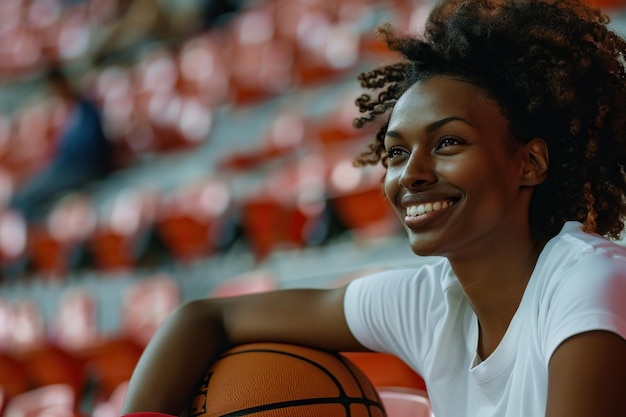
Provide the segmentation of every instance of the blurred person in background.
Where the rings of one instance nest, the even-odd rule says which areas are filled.
[[[8,206],[21,212],[29,223],[38,221],[47,214],[52,204],[64,193],[76,190],[107,176],[113,168],[113,158],[112,145],[105,133],[100,109],[91,101],[75,89],[60,67],[51,67],[45,71],[44,79],[52,95],[58,98],[67,109],[66,119],[59,132],[58,137],[54,140],[55,146],[54,152],[49,161],[17,190]]]

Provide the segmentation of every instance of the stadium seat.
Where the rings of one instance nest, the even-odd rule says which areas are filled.
[[[23,364],[32,387],[41,387],[52,385],[60,384],[72,390],[74,397],[79,398],[85,393],[88,383],[88,377],[86,372],[85,363],[82,359],[77,357],[62,349],[53,345],[47,344],[38,347],[20,351],[12,354],[17,360]]]
[[[18,299],[12,299],[8,304],[10,320],[10,328],[8,344],[9,350],[14,351],[29,350],[46,344],[47,340],[45,318],[37,303],[33,300],[26,298],[20,298]]]
[[[162,198],[159,207],[155,223],[155,227],[158,234],[162,239],[174,259],[178,262],[184,264],[210,256],[216,251],[223,228],[223,223],[233,205],[231,191],[227,183],[217,178],[207,178],[185,184],[181,188]]]
[[[229,39],[226,43],[224,59],[229,63],[230,72],[231,102],[236,106],[253,106],[287,91],[293,86],[292,71],[294,50],[292,45],[282,39],[276,37],[276,25],[270,3],[262,3],[240,11],[233,19],[228,27]]]
[[[289,2],[276,2],[274,14],[276,29],[281,38],[288,42],[294,48],[293,79],[299,89],[334,82],[341,76],[345,75],[355,67],[359,57],[359,40],[357,24],[343,19],[344,15],[337,11],[338,7],[336,2],[325,2],[321,1],[313,2],[293,1]],[[352,4],[352,9],[358,9]]]
[[[119,335],[113,335],[106,338],[97,344],[80,351],[80,356],[86,363],[88,372],[87,376],[91,384],[90,389],[91,397],[95,404],[110,397],[117,387],[122,383],[129,380],[136,365],[143,351],[144,347],[133,340]]]
[[[369,378],[375,387],[400,387],[425,391],[426,387],[425,383],[422,377],[414,371],[400,359],[393,355],[385,353],[371,352],[341,352],[344,356],[356,364]]]
[[[48,339],[48,329],[44,316],[37,303],[33,299],[12,299],[10,304],[11,312],[10,329],[11,339],[6,354],[12,358],[14,368],[17,364],[27,377],[29,388],[33,388],[56,384],[62,384],[72,389],[76,397],[81,396],[86,387],[87,377],[83,360],[73,355]]]
[[[406,388],[390,387],[382,387],[377,389],[379,395],[383,403],[388,417],[434,417],[426,391]]]
[[[329,234],[327,221],[326,188],[325,176],[326,166],[325,161],[310,151],[306,156],[282,164],[266,173],[264,177],[239,199],[243,231],[257,260],[261,261],[276,250],[302,249],[320,242],[320,236]]]
[[[14,210],[0,210],[0,264],[3,270],[3,276],[0,280],[16,279],[14,278],[19,275],[19,270],[24,268],[24,265],[28,260],[27,246],[28,242],[28,226],[23,216],[18,212]]]
[[[177,284],[173,277],[164,273],[143,277],[127,289],[122,301],[122,314],[121,333],[126,337],[145,347],[158,328],[181,302],[181,295]]]
[[[358,108],[355,104],[355,98],[361,93],[351,88],[348,92],[342,94],[337,104],[314,122],[314,132],[312,136],[315,141],[323,146],[328,147],[346,142],[359,142],[355,149],[354,156],[358,155],[356,149],[360,151],[366,150],[364,145],[369,137],[374,137],[375,131],[375,125],[371,125],[358,129],[352,125],[354,118],[359,116]]]
[[[164,275],[145,276],[128,288],[122,298],[121,326],[116,332],[103,335],[94,344],[72,351],[73,356],[80,358],[85,364],[86,377],[92,386],[94,401],[102,401],[110,397],[119,385],[129,380],[136,365],[146,345],[158,327],[180,302],[180,296],[178,288],[175,282],[170,276]]]
[[[65,417],[80,417],[77,405],[77,398],[74,391],[70,386],[63,384],[53,384],[33,389],[19,395],[8,401],[5,411],[5,417],[42,417],[46,416]]]
[[[329,203],[347,228],[351,230],[357,239],[387,238],[396,235],[400,230],[400,223],[394,210],[384,197],[381,182],[382,174],[380,166],[355,168],[352,163],[352,157],[345,157],[335,164],[328,178]]]
[[[19,361],[8,353],[0,351],[0,387],[5,406],[7,401],[16,396],[27,391],[31,388],[31,383],[25,366]],[[3,406],[0,406],[0,415],[2,415]]]
[[[154,189],[126,187],[115,194],[109,201],[102,203],[98,221],[98,226],[87,242],[88,248],[93,258],[96,269],[109,273],[132,270],[135,266],[147,244],[147,240],[155,219],[159,194]]]
[[[116,387],[107,400],[96,404],[91,414],[91,417],[120,417],[123,403],[128,386],[128,381],[126,381],[121,383]]]
[[[176,59],[180,76],[178,90],[184,95],[190,95],[203,98],[210,106],[219,106],[227,103],[231,90],[229,83],[230,74],[224,56],[224,35],[217,32],[203,33],[184,42]]]
[[[28,232],[28,244],[29,258],[34,272],[51,280],[61,281],[78,266],[86,251],[84,244],[96,228],[96,215],[90,199],[86,194],[76,192],[64,196],[54,204],[44,223],[31,225]]]
[[[50,339],[56,344],[62,348],[71,352],[77,352],[91,347],[97,344],[101,341],[101,337],[98,320],[98,308],[96,300],[90,291],[79,287],[69,287],[60,298],[58,306],[51,323]]]

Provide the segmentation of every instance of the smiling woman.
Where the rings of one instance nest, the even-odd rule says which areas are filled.
[[[533,186],[545,178],[547,166],[545,147],[540,141],[534,141],[525,146],[511,146],[508,122],[495,101],[486,98],[482,90],[469,83],[445,76],[436,76],[415,84],[396,102],[384,139],[387,170],[384,183],[386,196],[395,208],[407,230],[413,251],[420,256],[441,255],[457,260],[488,250],[493,254],[492,244],[503,250],[507,243],[518,246],[529,240],[527,214]],[[540,164],[529,164],[531,153]],[[526,239],[506,239],[513,233]],[[518,251],[528,251],[522,246]]]
[[[384,165],[383,190],[408,235],[411,248],[417,255],[439,255],[440,260],[413,268],[381,271],[349,282],[345,287],[326,290],[290,289],[222,299],[190,301],[179,308],[159,330],[142,356],[130,383],[124,413],[146,411],[179,415],[212,362],[227,348],[253,342],[275,342],[302,345],[327,351],[376,351],[396,355],[423,377],[436,417],[583,417],[626,416],[626,249],[609,240],[621,235],[626,214],[626,42],[608,28],[605,15],[580,0],[443,0],[431,11],[423,38],[404,37],[385,25],[378,31],[391,49],[401,54],[400,62],[362,73],[359,80],[368,91],[356,100],[362,115],[354,122],[358,128],[373,122],[381,126],[367,149],[355,161],[357,165]]]

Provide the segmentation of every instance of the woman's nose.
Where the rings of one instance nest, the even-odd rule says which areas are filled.
[[[435,172],[435,165],[432,156],[429,152],[413,150],[402,170],[398,179],[400,186],[407,189],[411,189],[435,182],[437,180],[437,176]]]

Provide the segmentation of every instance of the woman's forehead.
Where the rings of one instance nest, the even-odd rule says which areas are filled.
[[[398,99],[390,115],[389,126],[401,123],[411,122],[415,123],[422,122],[426,123],[445,118],[454,117],[462,118],[470,123],[485,123],[494,117],[504,118],[500,107],[496,101],[488,97],[484,90],[477,86],[466,81],[448,76],[435,76],[416,82]]]

